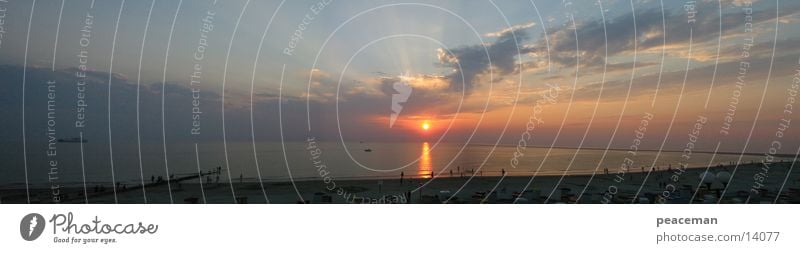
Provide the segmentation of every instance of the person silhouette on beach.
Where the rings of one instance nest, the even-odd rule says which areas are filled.
[[[402,186],[404,176],[404,172],[401,172],[400,179],[400,183]]]

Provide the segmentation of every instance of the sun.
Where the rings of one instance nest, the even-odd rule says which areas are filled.
[[[430,129],[430,127],[431,127],[429,122],[425,121],[427,122],[423,122],[421,126],[423,130],[427,130],[426,131]]]

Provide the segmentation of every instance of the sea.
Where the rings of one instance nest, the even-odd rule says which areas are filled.
[[[3,157],[0,161],[0,186],[5,188],[24,187],[26,183],[32,186],[95,184],[118,182],[130,185],[149,182],[153,179],[196,175],[221,168],[221,180],[233,180],[274,182],[294,180],[319,180],[326,176],[342,179],[369,179],[411,177],[428,178],[432,176],[442,177],[467,175],[496,176],[504,172],[508,175],[584,175],[603,172],[606,168],[613,173],[620,170],[628,158],[633,161],[630,170],[637,171],[653,166],[660,169],[675,168],[682,164],[694,167],[742,162],[760,161],[764,156],[753,154],[718,154],[695,152],[687,159],[682,152],[642,150],[635,152],[586,148],[563,148],[500,146],[491,145],[420,142],[254,142],[165,143],[155,142],[138,144],[132,141],[125,145],[110,146],[97,143],[59,143],[56,156],[47,156],[47,146],[27,145],[24,154],[20,145],[14,144],[0,146]]]

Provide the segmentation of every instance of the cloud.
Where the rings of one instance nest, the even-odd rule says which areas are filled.
[[[440,65],[450,68],[454,71],[446,77],[450,80],[449,89],[455,91],[463,91],[468,94],[478,85],[478,76],[493,71],[497,71],[495,79],[503,75],[513,73],[518,70],[517,65],[518,65],[517,56],[527,53],[531,50],[521,46],[523,41],[527,40],[529,36],[525,29],[533,26],[533,23],[520,25],[514,26],[495,33],[489,33],[490,37],[496,37],[496,41],[482,45],[473,45],[456,48],[448,51],[441,49],[437,52]]]
[[[536,23],[532,22],[521,24],[516,25],[500,30],[501,31],[492,32],[485,34],[485,36],[490,37],[501,37],[506,34],[511,32],[512,31],[516,31],[525,29],[533,27]]]
[[[609,57],[619,55],[632,53],[634,49],[641,51],[652,49],[660,50],[663,45],[669,48],[687,46],[691,27],[693,43],[716,42],[720,35],[720,27],[723,36],[731,36],[743,33],[742,27],[745,23],[744,16],[741,9],[730,12],[723,10],[722,16],[717,15],[719,10],[716,2],[700,2],[696,7],[700,14],[696,15],[696,22],[692,25],[687,24],[687,18],[683,10],[675,10],[665,9],[663,13],[659,8],[643,10],[636,10],[635,18],[630,12],[607,20],[604,28],[602,20],[594,20],[577,24],[577,31],[565,26],[548,29],[551,58],[554,62],[563,66],[574,66],[576,57],[580,56],[581,66],[600,68],[604,62],[607,45]],[[774,5],[762,8],[757,8],[752,11],[752,23],[755,24],[776,19]],[[782,5],[779,18],[795,14],[800,12],[800,5],[791,3]],[[530,46],[540,51],[549,50],[543,39]],[[634,19],[636,28],[634,31]],[[608,42],[604,41],[607,36]]]
[[[742,6],[749,5],[753,4],[757,2],[757,0],[725,0],[727,1],[722,1],[727,4],[732,4],[735,6]]]
[[[603,99],[617,101],[624,99],[630,83],[630,79],[620,79],[606,82],[604,86],[599,83],[590,84],[577,89],[575,93],[575,99],[579,101],[584,100],[594,100],[603,86]],[[800,48],[800,39],[788,39],[777,42],[776,53],[771,77],[773,80],[783,76],[792,75],[797,62],[797,55],[785,54],[779,52],[797,52]],[[772,50],[773,42],[764,42],[753,46],[750,52],[752,57],[747,60],[753,68],[747,75],[748,84],[757,85],[763,84],[767,74]],[[721,58],[730,58],[730,61],[721,62],[718,66],[714,88],[736,84],[739,68],[739,59],[724,55],[741,55],[741,47],[733,46],[727,50],[723,50]],[[686,85],[684,93],[708,89],[714,70],[713,64],[690,69],[689,78]],[[654,94],[660,73],[654,72],[635,77],[631,90],[631,97]],[[681,70],[663,72],[660,93],[669,90],[678,91],[683,83],[685,71]]]

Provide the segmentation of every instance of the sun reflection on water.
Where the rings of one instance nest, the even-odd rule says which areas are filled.
[[[418,174],[423,178],[431,178],[432,172],[432,167],[430,153],[430,146],[428,142],[424,142],[422,146],[422,151],[420,159],[419,164]]]

